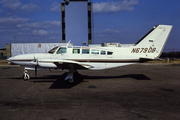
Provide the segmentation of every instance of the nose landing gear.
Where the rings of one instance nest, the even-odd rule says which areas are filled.
[[[27,81],[31,78],[30,77],[27,70],[26,69],[24,70],[23,81]]]

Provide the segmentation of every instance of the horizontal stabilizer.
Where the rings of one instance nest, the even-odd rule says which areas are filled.
[[[140,58],[139,61],[141,62],[154,61],[158,60],[161,61],[165,61],[163,59],[157,58]]]

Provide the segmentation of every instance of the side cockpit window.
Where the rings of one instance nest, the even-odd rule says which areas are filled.
[[[67,52],[67,48],[59,48],[59,51],[58,49],[57,54],[62,54]]]

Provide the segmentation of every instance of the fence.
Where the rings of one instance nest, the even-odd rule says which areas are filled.
[[[162,54],[161,54],[160,58],[167,58],[176,59],[180,59],[180,49],[176,49],[175,48],[171,49],[164,49]]]

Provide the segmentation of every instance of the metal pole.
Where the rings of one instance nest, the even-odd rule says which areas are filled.
[[[15,35],[14,37],[14,44],[15,42]]]

